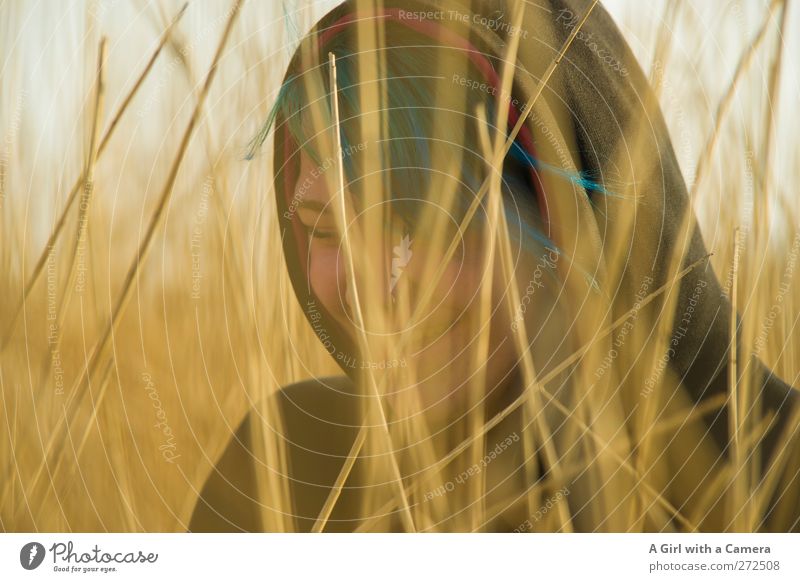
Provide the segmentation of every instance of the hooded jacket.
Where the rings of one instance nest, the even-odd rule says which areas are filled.
[[[596,331],[630,310],[645,281],[648,292],[663,286],[679,271],[709,254],[693,217],[686,236],[682,236],[683,216],[691,212],[688,192],[662,116],[647,80],[615,24],[600,4],[596,6],[554,72],[524,125],[540,156],[566,171],[591,177],[600,184],[631,185],[638,202],[632,215],[623,201],[598,194],[596,190],[548,183],[547,211],[554,236],[567,251],[589,265],[613,298],[610,311],[589,326]],[[345,376],[302,382],[282,389],[276,396],[288,445],[293,521],[298,532],[310,530],[357,436],[360,425],[357,379],[350,366],[342,365]],[[383,2],[383,10],[432,15],[441,12],[439,26],[450,27],[482,52],[500,56],[516,34],[520,37],[513,91],[523,104],[540,91],[538,82],[592,3],[584,0],[549,0],[525,4],[524,27],[516,30],[510,21],[512,12],[503,0]],[[684,276],[672,295],[663,294],[640,312],[639,319],[654,318],[665,308],[674,314],[666,368],[695,406],[728,397],[731,306],[710,265],[699,265]],[[202,490],[189,527],[190,531],[262,531],[261,506],[270,500],[259,499],[252,443],[253,423],[264,422],[252,413],[243,421]],[[762,473],[767,471],[772,455],[786,446],[781,486],[766,510],[762,529],[781,531],[800,529],[800,464],[795,427],[788,426],[799,395],[754,358],[746,360],[739,356],[739,366],[755,377],[753,389],[759,394],[763,415],[776,417],[760,439]],[[292,147],[279,114],[275,121],[274,158],[276,209],[281,228],[283,248],[295,294],[310,321],[307,305],[314,304],[340,355],[338,362],[359,362],[359,353],[314,297],[305,275],[305,240],[295,214],[288,211],[293,189]],[[367,517],[359,514],[359,462],[357,462],[324,531],[351,531]],[[732,456],[728,406],[710,406],[702,415],[702,422],[723,460]],[[348,0],[324,16],[306,38],[335,33],[353,17],[355,3]],[[622,517],[602,519],[577,513],[574,528],[585,531],[627,529]],[[614,229],[628,228],[625,265],[608,264],[608,250],[621,243],[614,236]],[[643,529],[686,529],[667,515],[660,521],[644,522]],[[519,530],[519,522],[501,516],[487,528],[499,531]],[[608,426],[621,425],[630,411],[623,406],[603,419]],[[578,484],[572,498],[591,495],[591,484]],[[676,246],[686,249],[680,266],[671,263]],[[284,80],[299,67],[299,51],[290,65]],[[705,462],[687,449],[683,461]],[[399,520],[393,517],[384,528],[400,531]],[[623,479],[618,486],[636,488],[636,480]],[[711,520],[700,525],[705,528],[728,527]],[[637,447],[622,436],[626,454]],[[670,500],[680,508],[682,499]]]

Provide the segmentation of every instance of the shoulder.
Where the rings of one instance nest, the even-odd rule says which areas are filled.
[[[359,407],[353,384],[346,376],[312,379],[288,385],[273,395],[267,405],[278,408],[281,427],[271,427],[284,441],[291,473],[293,497],[305,500],[303,505],[307,505],[309,496],[315,499],[327,491],[331,474],[337,471],[355,436]],[[249,411],[229,440],[222,454],[203,485],[189,524],[189,532],[219,532],[262,531],[260,517],[261,503],[269,505],[269,500],[259,500],[256,476],[257,461],[252,449],[253,435],[260,424],[270,422],[259,414],[263,406],[256,406]]]

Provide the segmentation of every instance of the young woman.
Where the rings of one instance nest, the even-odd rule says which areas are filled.
[[[797,529],[800,514],[796,420],[797,394],[756,361],[738,354],[736,373],[731,363],[730,304],[705,258],[707,251],[693,219],[681,173],[655,99],[618,30],[602,7],[583,2],[418,1],[345,2],[324,16],[302,40],[289,65],[271,118],[253,144],[254,150],[272,135],[275,195],[285,258],[295,295],[317,337],[345,374],[284,387],[268,405],[269,419],[252,413],[243,423],[202,491],[190,525],[191,531],[529,531]],[[280,445],[265,488],[257,442],[266,429]]]

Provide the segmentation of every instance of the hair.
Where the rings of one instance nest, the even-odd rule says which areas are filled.
[[[247,158],[251,160],[274,128],[277,140],[282,131],[290,147],[283,150],[286,162],[302,153],[321,166],[326,157],[315,144],[319,134],[333,126],[330,98],[329,52],[335,56],[337,71],[337,95],[340,116],[339,135],[346,186],[356,206],[363,197],[363,118],[366,108],[361,102],[362,86],[377,79],[385,96],[381,118],[389,133],[379,147],[383,182],[393,210],[411,232],[418,222],[416,198],[435,199],[431,184],[442,164],[433,159],[432,143],[446,143],[460,159],[460,194],[449,212],[460,221],[488,174],[489,167],[480,150],[476,112],[482,107],[491,136],[501,129],[494,125],[498,107],[508,107],[509,117],[503,134],[507,137],[524,104],[512,87],[512,97],[498,97],[498,56],[479,51],[473,46],[450,46],[416,30],[400,20],[391,18],[380,21],[385,30],[384,45],[376,50],[383,68],[379,77],[362,78],[358,67],[361,58],[355,26],[337,23],[307,36],[293,57],[266,123],[250,143]],[[529,130],[524,125],[503,160],[501,182],[506,220],[512,241],[534,256],[548,251],[561,253],[556,241],[550,238],[545,196],[538,176],[541,171],[553,172],[589,191],[608,194],[604,187],[583,174],[572,174],[546,164],[537,159]],[[297,162],[274,168],[276,189],[283,181],[296,185],[299,174]],[[459,78],[477,82],[478,87],[456,84],[456,76],[437,76],[444,58],[459,65]],[[438,95],[444,91],[459,91],[459,110],[438,107]],[[310,110],[313,106],[322,112],[324,127],[314,126]],[[478,228],[486,223],[486,213],[478,211],[468,228]],[[594,289],[597,282],[577,265]],[[303,50],[314,56],[303,67]],[[447,128],[448,135],[437,135],[433,127]]]

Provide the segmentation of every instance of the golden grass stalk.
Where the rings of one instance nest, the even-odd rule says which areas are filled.
[[[89,146],[89,151],[83,173],[83,185],[81,197],[81,202],[74,243],[68,262],[69,271],[72,276],[68,279],[65,297],[65,302],[73,287],[71,283],[77,274],[73,269],[75,264],[77,252],[82,240],[87,239],[89,213],[94,187],[94,173],[98,150],[98,139],[102,118],[105,93],[104,70],[107,53],[107,38],[101,38],[97,54],[95,85],[95,95]],[[16,484],[16,480],[8,480],[0,498],[0,506],[6,497]],[[61,342],[61,333],[62,325],[57,324],[58,334],[55,342],[58,347]],[[47,256],[50,250],[46,248],[43,258]],[[16,423],[13,440],[16,440]],[[50,362],[50,358],[46,358],[46,365]],[[59,463],[54,471],[58,473]]]
[[[5,350],[13,334],[15,325],[20,313],[24,308],[25,302],[45,267],[50,250],[55,247],[81,186],[85,181],[85,175],[80,175],[70,191],[63,211],[55,224],[46,244],[35,265],[24,287],[21,299],[12,312],[11,318],[5,330],[3,339],[0,345],[0,354]],[[114,114],[97,147],[95,160],[103,153],[124,113],[153,67],[162,49],[168,40],[173,29],[185,12],[188,5],[188,1],[182,7],[169,26],[165,29],[157,46],[141,73]]]
[[[439,266],[430,282],[423,291],[408,327],[413,327],[428,307],[437,284],[441,281],[445,267],[454,254],[458,246],[461,233],[465,232],[466,226],[473,218],[485,195],[489,185],[487,179],[479,190],[461,222],[459,229],[459,236],[454,236],[448,248],[442,258]],[[537,90],[526,104],[517,122],[507,138],[502,149],[503,155],[507,154],[536,102],[580,30],[599,1],[594,0],[591,4],[577,26],[573,29],[564,44],[558,55],[551,63],[537,86]],[[405,346],[401,339],[399,350],[401,354]],[[347,475],[342,478],[337,478],[337,482],[345,482]],[[338,495],[338,491],[334,490],[328,496]],[[361,431],[368,430],[362,426]]]
[[[264,397],[270,390],[302,378],[341,371],[320,346],[287,283],[267,163],[242,178],[238,163],[221,163],[210,155],[240,139],[234,135],[219,144],[212,124],[227,115],[214,115],[201,129],[211,97],[202,104],[212,70],[199,82],[188,60],[183,61],[196,103],[192,143],[200,141],[217,193],[239,179],[236,195],[212,197],[217,237],[204,243],[220,257],[221,292],[200,305],[184,305],[183,258],[166,257],[181,249],[185,197],[176,164],[185,169],[193,158],[165,160],[156,212],[150,215],[144,250],[114,278],[107,310],[97,298],[99,330],[69,324],[79,308],[64,295],[58,310],[59,348],[74,347],[64,368],[81,368],[65,403],[47,394],[54,370],[48,347],[37,343],[41,312],[36,291],[49,260],[48,249],[62,241],[74,218],[75,200],[100,202],[92,210],[92,252],[103,253],[101,209],[112,191],[99,181],[93,190],[96,160],[119,166],[120,185],[128,152],[107,144],[166,43],[176,42],[174,28],[185,6],[163,33],[145,68],[97,140],[97,122],[78,179],[49,234],[45,251],[12,296],[23,299],[3,311],[0,390],[10,440],[0,449],[0,461],[8,471],[0,499],[0,529],[79,530],[87,527],[120,531],[181,529],[200,489],[206,463],[227,445],[233,426],[228,422],[252,403],[243,394],[262,396],[252,457],[270,473],[258,482],[258,498],[266,530],[289,531],[292,507],[278,410]],[[413,366],[377,376],[368,369],[364,384],[373,403],[311,531],[325,531],[357,460],[370,462],[369,485],[364,489],[365,516],[357,531],[384,530],[392,513],[404,517],[404,529],[417,531],[479,531],[493,528],[492,518],[539,506],[554,489],[583,476],[603,491],[594,497],[577,493],[536,524],[536,531],[570,530],[571,510],[591,512],[599,528],[624,531],[720,529],[751,531],[765,525],[762,520],[771,502],[787,494],[786,481],[797,473],[791,445],[797,441],[799,412],[789,420],[761,481],[759,441],[776,419],[758,418],[751,354],[771,295],[793,282],[768,244],[770,202],[780,204],[788,224],[796,222],[796,209],[788,195],[781,197],[782,178],[772,166],[779,148],[794,146],[777,140],[779,123],[793,121],[789,112],[774,110],[785,68],[780,51],[773,58],[758,164],[754,241],[747,245],[741,233],[730,238],[734,222],[725,210],[714,226],[722,230],[703,234],[715,244],[717,265],[728,266],[734,256],[731,333],[740,314],[738,336],[732,332],[731,394],[689,403],[677,377],[663,378],[655,395],[643,403],[622,392],[643,381],[650,367],[665,352],[678,285],[691,269],[704,268],[708,256],[685,268],[684,248],[690,232],[691,211],[678,230],[664,285],[622,315],[612,314],[602,292],[574,309],[582,308],[573,343],[552,367],[534,365],[535,349],[519,354],[526,388],[521,398],[487,420],[485,402],[475,398],[485,382],[492,287],[484,276],[468,324],[474,329],[467,358],[478,371],[462,385],[473,398],[459,424],[450,425],[445,448],[440,434],[429,424],[415,384],[425,380]],[[436,300],[434,290],[446,274],[442,266],[457,257],[460,237],[483,211],[488,227],[484,233],[484,272],[492,272],[498,261],[505,278],[510,279],[508,230],[495,174],[509,146],[502,117],[489,132],[485,113],[477,114],[481,150],[489,173],[452,239],[445,212],[421,212],[418,229],[426,233],[425,248],[414,260],[421,259],[426,285],[413,300],[407,286],[388,309],[384,290],[361,271],[383,271],[382,253],[395,231],[382,232],[379,220],[342,231],[349,237],[348,286],[357,292],[359,317],[368,331],[408,325],[395,346],[369,333],[359,339],[368,355],[379,359],[387,349],[401,353],[417,350],[416,338],[410,329],[425,322]],[[444,498],[422,503],[422,494],[476,460],[489,433],[518,413],[536,436],[526,444],[526,486],[500,500],[488,492],[484,473]],[[196,442],[184,441],[184,463],[148,472],[147,456],[156,450],[148,418],[126,408],[141,405],[130,369],[140,348],[151,367],[174,379],[184,418]],[[703,142],[687,207],[716,194],[706,187],[718,150],[729,145],[723,136],[736,95],[753,96],[744,82],[782,4],[779,43],[789,34],[784,0],[772,0],[755,37],[749,39],[712,118],[713,130]],[[382,83],[361,83],[360,103],[366,104],[361,136],[371,144],[363,159],[366,202],[384,205],[387,189],[378,155],[390,137],[383,112],[388,100]],[[759,355],[788,380],[797,381],[797,284],[782,296],[783,309]],[[249,75],[240,99],[214,105],[246,118],[248,101],[264,102],[263,87],[271,87],[282,72],[249,35],[231,68]],[[617,282],[633,237],[639,235],[634,174],[622,194],[626,199],[604,242],[605,281]],[[599,383],[589,373],[620,328],[642,309],[657,311],[654,325],[643,331],[639,323],[627,341],[636,346]],[[727,407],[736,449],[729,463],[698,446],[695,454],[690,430],[703,426],[706,418]],[[435,168],[432,191],[445,211],[454,209],[461,161],[447,146],[431,145]],[[357,29],[359,49],[370,54],[358,62],[361,79],[380,78],[383,65],[384,28],[365,24]],[[168,217],[164,286],[159,298],[149,285],[141,285],[147,253]],[[617,152],[616,167],[628,166],[638,174],[651,125],[639,118],[626,130],[625,152]],[[575,28],[566,45],[540,79],[517,130],[526,117],[541,115],[551,75],[583,24]],[[336,200],[341,226],[352,216],[342,191],[342,168],[325,176],[339,196]],[[436,95],[437,110],[463,111],[463,93],[448,90]],[[530,447],[544,443],[549,475],[537,483]],[[190,343],[192,333],[200,344],[200,355],[158,347],[166,329],[166,340]],[[667,61],[672,26],[662,28],[655,45],[654,62]],[[463,55],[443,57],[431,74],[442,77],[464,65]],[[135,293],[141,294],[138,326],[119,321]],[[342,149],[324,115],[314,120],[334,154]],[[622,423],[609,429],[608,416],[595,423],[592,413],[623,407]],[[21,248],[15,223],[0,235],[5,248]],[[515,47],[505,50],[501,95],[509,83]],[[574,381],[579,397],[573,405],[563,395],[566,375]],[[726,187],[732,209],[744,200],[744,190]],[[445,116],[435,116],[433,135],[448,135]],[[511,308],[520,295],[515,285],[497,312]],[[676,22],[680,2],[669,2],[664,20]],[[520,352],[532,339],[522,329],[513,339]],[[247,290],[248,277],[266,276],[266,286]],[[508,6],[511,24],[519,24],[519,1]],[[567,419],[562,427],[545,415],[547,407]],[[24,173],[27,150],[8,176]],[[251,219],[253,209],[267,208],[263,224]],[[24,346],[15,332],[19,319],[25,320]],[[331,88],[321,86],[322,103],[330,104]],[[267,46],[293,41],[276,33]],[[248,236],[253,235],[253,257],[246,257]],[[71,266],[67,254],[59,260],[59,270]],[[633,487],[613,487],[622,475]],[[213,421],[214,413],[225,416],[225,426]],[[37,166],[34,177],[54,170]],[[656,103],[643,103],[644,111],[655,111]],[[95,98],[94,119],[103,119]],[[617,440],[627,428],[631,442]],[[261,337],[259,327],[266,326],[269,337]],[[217,400],[216,383],[226,394]]]
[[[723,96],[718,103],[714,121],[714,126],[697,161],[695,178],[691,185],[690,192],[690,200],[694,201],[697,197],[703,179],[708,171],[721,136],[722,125],[732,104],[738,89],[768,31],[771,20],[778,5],[784,2],[784,0],[773,0],[761,26],[754,38],[740,58],[733,76]]]
[[[350,237],[349,218],[353,214],[346,208],[346,198],[344,194],[344,173],[341,149],[337,77],[335,56],[331,53],[329,59],[331,78],[331,89],[334,121],[332,126],[337,163],[337,183],[336,193],[338,213],[336,214],[342,236],[344,254],[353,300],[351,305],[359,332],[360,347],[368,362],[374,359],[366,335],[365,319],[361,308],[362,304],[355,275],[356,271],[354,264],[352,247]],[[393,486],[402,511],[403,526],[410,532],[416,531],[409,504],[402,483],[402,478],[395,454],[379,389],[371,370],[367,375],[372,396],[369,419],[375,417],[380,427],[379,431],[388,455],[393,481]],[[336,482],[342,486],[354,463],[346,463]],[[356,438],[356,445],[363,444],[363,440]],[[325,523],[318,518],[317,522]]]
[[[555,406],[560,407],[563,412],[568,412],[543,386],[583,358],[593,347],[596,340],[609,335],[626,321],[665,292],[670,289],[693,270],[707,261],[710,254],[688,265],[672,279],[651,293],[638,305],[619,317],[610,325],[598,333],[596,338],[572,354],[539,379],[541,389],[545,396],[553,400]],[[518,398],[484,424],[478,434],[472,435],[453,449],[444,457],[437,462],[438,466],[446,465],[461,454],[475,439],[482,438],[490,430],[498,425],[530,398],[531,391],[526,390]],[[645,485],[645,490],[673,513],[676,518],[693,531],[697,528],[680,515],[662,495]],[[599,439],[592,428],[587,426],[580,421],[576,421],[585,432],[594,438]],[[384,514],[391,510],[391,504],[386,504],[377,513]],[[618,459],[621,465],[631,471],[629,464],[623,459]],[[609,444],[599,441],[601,448]]]
[[[93,348],[86,365],[83,369],[70,394],[78,394],[78,407],[86,393],[79,390],[85,381],[89,381],[96,370],[105,347],[122,313],[130,298],[141,265],[147,257],[153,239],[173,190],[177,176],[195,127],[199,120],[199,114],[217,70],[217,66],[226,46],[238,14],[244,0],[236,0],[202,87],[192,115],[188,123],[155,210],[150,220],[146,233],[140,244],[135,257],[127,272],[119,295],[112,311],[111,318],[99,340]],[[37,471],[32,481],[31,487],[34,491],[45,467],[49,465],[47,460],[55,443],[55,439],[65,418],[61,417],[58,427],[53,432],[45,454],[45,459]],[[93,414],[95,414],[106,393],[104,385],[99,392]],[[91,423],[84,428],[84,432],[90,430]],[[73,403],[70,399],[66,407]]]
[[[770,201],[768,197],[772,167],[774,144],[773,134],[777,117],[776,112],[778,107],[781,76],[784,48],[786,42],[787,28],[788,0],[783,0],[777,43],[776,53],[770,71],[769,80],[768,97],[764,112],[765,117],[764,126],[766,130],[763,145],[763,166],[761,191],[765,198],[763,208],[765,215],[762,222],[758,221],[759,217],[757,213],[754,222],[768,226],[765,233],[769,234],[770,216]],[[758,205],[754,205],[754,209],[758,210]]]

